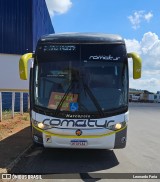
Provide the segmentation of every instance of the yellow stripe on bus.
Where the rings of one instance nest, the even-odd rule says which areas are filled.
[[[37,126],[32,125],[37,131],[38,129],[38,131],[51,136],[54,136],[62,138],[98,138],[108,136],[114,134],[123,130],[128,126],[126,126],[116,131],[111,132],[106,134],[98,135],[83,135],[79,136],[73,135],[63,135],[57,134],[42,130],[42,129],[35,127]]]

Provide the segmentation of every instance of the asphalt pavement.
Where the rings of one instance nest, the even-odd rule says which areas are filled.
[[[151,104],[137,103],[131,103],[129,109],[129,118],[128,133],[127,144],[126,148],[122,149],[110,150],[94,150],[50,149],[44,149],[40,147],[33,148],[27,152],[22,156],[20,161],[9,171],[11,173],[24,174],[43,174],[46,179],[45,181],[48,181],[48,178],[57,178],[56,182],[60,176],[65,179],[58,180],[63,181],[69,180],[71,182],[70,178],[74,178],[78,181],[87,181],[84,179],[88,179],[90,181],[107,181],[105,175],[112,173],[154,173],[160,173],[160,108],[160,104],[156,103]],[[160,181],[155,179],[142,179],[138,181]],[[59,173],[64,173],[64,175],[59,175]],[[70,176],[66,175],[68,174],[73,174]],[[114,180],[108,180],[111,181],[116,181]],[[94,175],[99,174],[96,176]]]

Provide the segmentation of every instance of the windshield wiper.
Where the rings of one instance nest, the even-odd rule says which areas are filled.
[[[72,91],[73,83],[72,81],[71,83],[63,96],[58,105],[55,111],[56,116],[57,115],[61,108],[68,95],[70,91],[71,89]]]
[[[98,112],[104,117],[105,115],[101,107],[96,98],[92,92],[86,84],[84,82],[82,77],[82,82],[84,90],[88,95],[93,103],[97,109]],[[61,108],[69,93],[72,89],[74,85],[74,82],[76,81],[72,81],[70,85],[60,101],[56,109],[55,114],[57,115],[59,112]]]
[[[96,98],[90,89],[84,82],[85,81],[81,81],[83,82],[83,86],[85,90],[88,94],[93,103],[96,107],[99,113],[104,117],[105,115],[101,107]]]

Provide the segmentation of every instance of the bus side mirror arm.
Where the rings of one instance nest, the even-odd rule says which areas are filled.
[[[140,57],[137,53],[132,52],[127,54],[128,56],[128,58],[132,58],[133,60],[133,77],[134,79],[138,79],[141,78],[142,63],[142,61]]]
[[[22,55],[19,61],[19,71],[20,79],[25,80],[29,79],[28,78],[28,61],[32,58],[34,58],[34,54],[32,53],[28,53],[23,55]]]

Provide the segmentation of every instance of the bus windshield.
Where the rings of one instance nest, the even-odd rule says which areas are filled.
[[[47,44],[49,45],[41,45],[37,50],[37,57],[35,62],[34,73],[34,104],[48,109],[60,111],[87,113],[92,113],[109,111],[115,109],[121,108],[127,105],[128,97],[128,71],[126,53],[125,46],[116,44],[110,45],[105,44],[75,45],[60,45],[58,44],[54,45]]]

